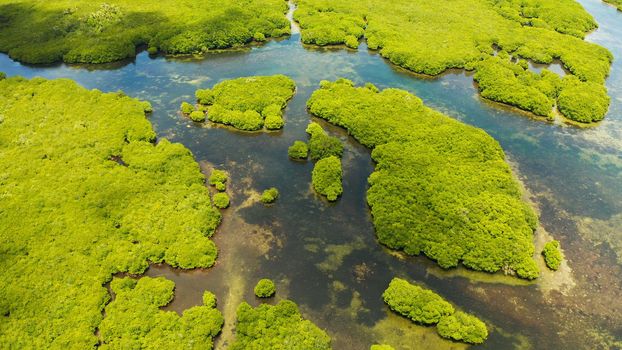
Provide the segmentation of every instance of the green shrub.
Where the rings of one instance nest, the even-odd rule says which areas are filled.
[[[266,190],[262,193],[261,200],[262,202],[267,204],[275,202],[276,200],[279,196],[279,192],[277,188],[273,187],[271,188]]]
[[[220,209],[224,209],[228,208],[230,204],[230,200],[228,194],[224,192],[220,192],[213,195],[213,200],[214,206]]]
[[[151,113],[153,112],[153,108],[150,102],[146,101],[142,101],[141,103],[143,107],[144,112],[147,113]]]
[[[260,32],[256,32],[253,36],[253,40],[257,42],[263,42],[267,39],[266,38],[264,34]]]
[[[266,129],[271,130],[275,130],[282,129],[284,125],[284,121],[282,117],[278,115],[268,115],[265,119],[264,126],[265,124]]]
[[[202,297],[203,303],[203,305],[211,308],[215,308],[217,305],[217,300],[216,295],[209,291],[205,291]]]
[[[546,243],[542,251],[547,267],[554,271],[558,270],[563,260],[563,254],[561,253],[559,241],[553,240]]]
[[[370,349],[371,350],[395,350],[392,346],[388,345],[372,345]]]
[[[328,135],[319,124],[312,122],[307,128],[307,133],[311,136],[310,138],[308,147],[310,152],[310,156],[312,160],[319,160],[328,157],[333,156],[341,158],[343,151],[343,145],[339,139]]]
[[[201,306],[195,306],[184,311],[181,317],[177,313],[164,311],[160,309],[171,301],[173,296],[174,283],[161,277],[156,278],[144,277],[137,281],[128,277],[121,279],[115,278],[111,283],[111,288],[115,295],[115,299],[105,307],[106,316],[99,326],[99,331],[103,348],[121,348],[125,347],[140,348],[146,348],[153,344],[172,349],[193,347],[197,343],[211,349],[213,345],[212,338],[219,334],[224,322],[222,315],[215,307],[215,303],[208,299],[211,304],[205,303]],[[208,291],[204,294],[214,296]]]
[[[87,90],[68,80],[8,78],[0,81],[0,110],[4,119],[0,129],[0,166],[2,170],[3,193],[0,236],[2,242],[0,309],[4,315],[0,329],[2,347],[26,349],[49,348],[92,349],[100,342],[111,347],[145,348],[149,344],[161,344],[166,348],[178,347],[170,341],[179,337],[178,346],[187,347],[194,341],[208,346],[222,323],[220,314],[215,310],[187,310],[183,317],[158,309],[172,297],[172,282],[112,278],[117,273],[142,274],[151,263],[165,263],[178,268],[207,268],[214,264],[217,254],[216,246],[210,239],[220,221],[220,213],[211,203],[200,168],[190,151],[182,145],[162,139],[155,145],[156,135],[145,115],[145,104],[122,94]],[[110,280],[117,298],[107,305],[110,295],[105,285]],[[94,332],[96,328],[100,331],[99,339]],[[26,135],[18,141],[15,135]]]
[[[201,122],[205,121],[206,117],[204,112],[197,110],[193,111],[189,114],[190,119],[191,119],[196,122]]]
[[[330,156],[326,158],[320,159],[315,165],[312,172],[312,183],[315,190],[320,194],[326,196],[329,201],[336,201],[343,191],[342,184],[342,168],[340,159],[334,156]]]
[[[232,126],[238,129],[248,131],[254,131],[262,129],[265,125],[266,129],[271,130],[281,129],[284,125],[282,109],[286,106],[288,100],[293,96],[295,89],[295,82],[282,74],[272,76],[263,76],[247,77],[224,81],[217,84],[211,89],[197,90],[195,94],[199,103],[206,106],[211,105],[208,109],[208,119],[213,122]]]
[[[471,344],[481,344],[488,338],[488,331],[485,323],[474,316],[463,312],[458,311],[451,315],[442,317],[437,326],[438,333],[441,337]]]
[[[454,307],[446,301],[440,296],[433,292],[411,284],[402,279],[394,278],[390,283],[388,287],[383,294],[383,299],[392,310],[416,322],[427,325],[438,323],[442,317],[448,316],[454,314]]]
[[[284,14],[287,10],[287,3],[282,0],[254,0],[246,3],[228,2],[215,4],[211,2],[198,2],[194,0],[181,0],[173,2],[116,0],[110,3],[100,4],[85,0],[66,2],[43,2],[32,0],[24,0],[17,3],[3,4],[2,23],[0,30],[0,51],[9,53],[12,58],[29,63],[50,63],[62,60],[67,62],[104,63],[136,56],[136,47],[147,45],[150,55],[159,51],[169,54],[199,54],[215,49],[223,49],[245,45],[262,36],[281,36],[290,33],[290,24]]]
[[[288,156],[292,159],[306,159],[308,156],[309,151],[308,147],[306,143],[302,141],[295,141],[293,145],[288,148]]]
[[[159,52],[158,48],[154,46],[149,46],[147,50],[148,54],[152,56],[157,55],[158,51]]]
[[[566,117],[572,120],[584,123],[596,122],[602,120],[608,111],[610,100],[605,87],[599,84],[591,82],[582,82],[576,78],[571,76],[564,79],[562,88],[557,101],[559,111]]]
[[[208,180],[208,183],[213,186],[215,186],[217,190],[222,191],[226,190],[226,183],[228,180],[228,176],[226,172],[222,170],[217,169],[213,169]]]
[[[290,349],[294,343],[296,349],[305,350],[327,350],[331,349],[329,336],[322,330],[307,320],[303,320],[296,304],[288,300],[284,300],[275,305],[262,304],[254,309],[244,301],[237,309],[236,337],[229,349],[234,350],[261,349]]]
[[[275,293],[276,289],[275,285],[273,281],[269,279],[261,279],[256,285],[254,288],[254,292],[257,297],[264,298],[272,297]]]
[[[180,108],[181,112],[187,115],[188,115],[194,111],[195,111],[195,107],[191,104],[187,102],[182,102]]]
[[[196,98],[198,103],[202,105],[212,105],[214,101],[214,95],[211,89],[200,89],[195,91],[195,96]]]
[[[455,267],[460,263],[471,269],[494,272],[509,268],[523,278],[532,279],[538,277],[538,269],[533,259],[533,232],[537,225],[536,213],[522,200],[521,190],[504,158],[504,153],[498,143],[483,131],[461,123],[427,107],[415,96],[403,90],[390,89],[375,93],[373,89],[352,87],[352,82],[342,80],[334,83],[323,82],[320,89],[313,93],[307,104],[311,113],[332,123],[343,127],[360,143],[372,149],[372,157],[376,164],[375,170],[369,178],[367,201],[371,210],[378,240],[392,249],[398,249],[412,255],[424,254],[445,268]],[[320,134],[320,126],[310,126],[312,135]]]
[[[6,74],[4,72],[0,72],[0,80],[2,80],[6,79]]]
[[[346,35],[344,42],[347,47],[354,49],[358,48],[359,44],[359,42],[358,38],[352,35],[348,35],[347,37]]]

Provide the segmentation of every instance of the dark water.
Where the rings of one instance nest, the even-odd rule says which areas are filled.
[[[367,349],[371,343],[386,342],[400,349],[464,348],[460,345],[439,339],[433,328],[415,326],[388,311],[380,297],[392,277],[399,276],[427,285],[461,308],[477,314],[490,325],[491,337],[480,349],[576,349],[615,348],[622,339],[622,302],[617,299],[622,282],[622,271],[612,247],[622,247],[622,59],[622,14],[596,0],[580,1],[602,26],[587,39],[610,48],[616,58],[607,85],[613,102],[604,122],[586,129],[533,119],[518,111],[479,99],[469,74],[453,71],[435,79],[423,79],[393,66],[363,46],[357,51],[303,48],[296,33],[289,40],[275,41],[250,50],[212,54],[200,59],[177,60],[140,54],[134,61],[104,66],[74,66],[30,67],[11,61],[6,55],[0,55],[0,71],[25,77],[70,78],[85,86],[106,91],[124,90],[128,95],[151,101],[155,110],[151,119],[159,135],[188,146],[199,161],[216,165],[231,172],[232,204],[215,238],[221,253],[216,267],[208,270],[184,272],[164,267],[151,267],[147,275],[165,275],[177,283],[176,298],[168,308],[178,311],[200,303],[203,289],[215,290],[228,322],[217,344],[223,349],[231,338],[235,309],[242,299],[256,304],[251,288],[259,278],[268,277],[276,280],[279,298],[290,297],[300,305],[305,315],[330,333],[335,349]],[[376,242],[365,200],[367,177],[373,169],[368,150],[349,139],[341,129],[326,126],[347,144],[344,160],[344,195],[336,204],[329,204],[316,197],[310,187],[312,163],[288,161],[287,148],[296,139],[306,140],[305,127],[311,119],[304,108],[307,99],[322,79],[332,80],[343,76],[358,83],[371,82],[381,88],[392,87],[407,89],[422,98],[425,103],[471,125],[483,128],[500,142],[540,212],[543,229],[538,232],[538,245],[550,235],[562,241],[569,264],[556,274],[546,273],[538,283],[529,284],[507,277],[459,270],[442,271],[425,258],[405,258],[393,255]],[[250,75],[290,75],[297,82],[297,94],[287,107],[283,132],[249,134],[193,123],[176,113],[181,100],[192,101],[195,89],[209,87],[221,80]],[[271,186],[279,187],[281,198],[269,208],[252,200],[253,194]]]

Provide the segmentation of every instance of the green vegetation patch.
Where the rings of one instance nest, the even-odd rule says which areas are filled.
[[[277,188],[273,187],[268,189],[263,192],[261,197],[261,201],[266,204],[274,203],[279,196],[279,192]]]
[[[342,169],[341,160],[334,156],[328,156],[330,157],[320,159],[315,165],[312,171],[312,183],[315,190],[320,194],[325,196],[330,201],[336,201],[343,191],[342,182]]]
[[[220,192],[215,194],[214,193],[213,198],[214,206],[220,209],[225,209],[229,207],[230,203],[230,199],[227,193],[223,192]]]
[[[343,146],[341,142],[337,137],[329,136],[323,128],[319,124],[312,122],[307,126],[306,132],[310,135],[309,148],[310,158],[313,160],[318,160],[332,156],[339,158],[341,158],[343,153]]]
[[[432,291],[412,284],[403,279],[395,278],[390,283],[388,287],[383,294],[383,298],[392,310],[408,318],[417,323],[425,325],[430,325],[437,324],[437,330],[440,336],[457,341],[474,344],[479,344],[484,342],[488,336],[488,331],[485,324],[475,316],[459,311],[455,311],[454,307],[440,296]]]
[[[521,190],[504,158],[503,151],[497,142],[482,130],[463,124],[425,106],[419,98],[403,90],[389,89],[380,92],[368,87],[353,87],[351,82],[338,81],[334,83],[322,82],[321,89],[314,92],[307,104],[311,113],[347,130],[357,141],[373,150],[372,155],[377,167],[369,178],[370,187],[367,196],[379,241],[393,249],[398,249],[412,255],[424,254],[445,268],[455,267],[460,263],[471,269],[491,272],[513,270],[522,278],[533,279],[538,277],[539,271],[532,257],[534,253],[533,232],[537,225],[537,218],[530,206],[521,199]]]
[[[244,301],[237,310],[236,339],[229,349],[234,350],[261,349],[289,349],[293,347],[300,350],[326,350],[331,349],[329,336],[322,330],[309,321],[303,319],[295,303],[288,300],[282,300],[275,306],[263,304],[254,309]]]
[[[167,305],[173,298],[174,282],[161,277],[157,278],[144,277],[138,280],[127,277],[122,279],[112,279],[111,288],[115,298],[105,309],[106,315],[99,328],[102,343],[100,347],[104,349],[117,349],[121,348],[144,349],[153,347],[171,349],[187,349],[199,346],[204,349],[213,349],[213,339],[220,331],[224,322],[223,316],[215,307],[215,300],[212,293],[206,292],[204,296],[204,305],[190,308],[184,311],[181,317],[175,311],[163,311],[159,308]]]
[[[388,345],[372,345],[370,349],[371,350],[395,350],[392,346]]]
[[[604,104],[606,93],[604,82],[609,73],[613,56],[607,49],[583,40],[584,35],[598,26],[595,20],[575,0],[500,0],[494,1],[464,0],[437,2],[418,0],[404,0],[390,1],[372,0],[365,2],[345,0],[299,0],[295,18],[300,23],[303,43],[318,45],[344,44],[355,47],[359,38],[366,37],[369,49],[379,50],[381,55],[397,65],[418,73],[436,75],[450,68],[476,70],[483,97],[515,106],[542,116],[549,116],[560,91],[552,92],[548,85],[555,83],[555,88],[568,95],[578,104],[585,97],[598,96],[599,106],[594,110],[575,108],[561,108],[561,100],[559,111],[568,118],[580,122],[600,121],[607,112],[608,103]],[[571,88],[572,84],[560,84],[551,77],[551,72],[535,74],[511,63],[494,59],[495,50],[506,53],[516,59],[530,59],[538,63],[549,64],[558,58],[570,73],[583,83],[597,84],[601,89],[586,85],[578,90]]]
[[[296,140],[288,149],[288,156],[292,159],[307,159],[309,151],[309,149],[306,143],[302,141]]]
[[[207,116],[210,121],[231,126],[239,130],[254,131],[264,128],[271,130],[281,129],[285,125],[282,117],[284,108],[295,92],[295,84],[293,80],[283,75],[276,75],[272,76],[262,76],[246,77],[223,81],[217,84],[211,89],[205,89],[197,90],[195,95],[199,104],[207,108]]]
[[[2,198],[0,213],[0,285],[0,348],[42,349],[47,348],[93,348],[98,342],[95,332],[103,317],[102,312],[109,295],[103,285],[119,272],[142,274],[150,263],[164,263],[181,268],[211,267],[218,253],[210,238],[220,221],[220,214],[212,205],[199,166],[188,149],[163,139],[154,145],[155,134],[145,115],[145,105],[120,93],[105,93],[95,90],[89,91],[68,80],[55,80],[11,78],[0,80],[0,191]]]
[[[612,5],[616,7],[620,11],[622,11],[622,0],[603,0],[603,1]]]
[[[254,292],[257,297],[263,298],[267,298],[271,297],[275,294],[276,290],[276,289],[275,285],[273,281],[269,279],[261,279],[256,285],[254,288]]]
[[[92,1],[84,0],[37,1],[33,0],[0,0],[1,23],[0,32],[0,51],[7,53],[14,59],[29,63],[50,63],[60,61],[76,63],[103,63],[134,57],[138,46],[147,46],[150,54],[161,52],[168,54],[200,54],[211,50],[238,47],[254,41],[262,41],[269,37],[279,37],[290,33],[290,24],[284,15],[288,8],[284,0],[252,0],[240,2],[209,0],[204,1],[190,0],[141,1],[121,0]]]
[[[213,169],[208,180],[209,184],[213,186],[219,191],[225,191],[226,189],[226,184],[228,180],[228,175],[225,171],[217,169]]]
[[[542,251],[547,267],[554,271],[558,270],[563,260],[563,255],[560,248],[560,244],[558,240],[553,240],[546,243]]]

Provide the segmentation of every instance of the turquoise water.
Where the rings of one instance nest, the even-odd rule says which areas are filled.
[[[588,39],[609,48],[616,58],[607,85],[613,102],[604,122],[586,129],[534,119],[518,111],[480,99],[469,74],[454,70],[434,79],[424,79],[393,66],[363,45],[357,50],[304,48],[297,35],[245,51],[217,53],[198,59],[151,58],[143,52],[134,60],[106,66],[24,66],[0,54],[0,71],[25,77],[70,78],[87,87],[108,91],[122,90],[129,95],[151,101],[156,112],[150,117],[159,136],[185,144],[199,160],[228,170],[232,176],[232,208],[225,211],[225,220],[215,238],[221,253],[216,268],[203,271],[181,272],[165,267],[152,267],[148,275],[165,275],[177,282],[176,298],[168,308],[178,311],[199,303],[204,288],[216,291],[228,322],[235,316],[231,312],[242,299],[254,302],[252,287],[260,277],[276,279],[280,297],[288,297],[300,304],[305,316],[327,330],[334,339],[334,349],[363,349],[375,342],[393,342],[397,349],[453,348],[460,345],[440,340],[431,328],[419,327],[402,336],[397,331],[408,324],[388,311],[379,297],[391,278],[397,275],[427,285],[464,310],[476,313],[492,326],[491,339],[480,348],[520,348],[526,344],[535,349],[615,348],[614,341],[622,341],[622,304],[617,297],[622,284],[622,272],[614,246],[622,246],[622,59],[622,14],[596,0],[580,1],[601,25]],[[358,83],[371,82],[381,88],[394,87],[410,90],[424,100],[426,104],[468,124],[482,128],[498,140],[541,213],[541,223],[546,232],[562,242],[570,266],[555,275],[547,274],[536,284],[517,283],[514,279],[459,270],[443,272],[426,258],[398,258],[376,243],[365,199],[366,179],[373,169],[368,150],[352,141],[342,130],[328,126],[329,131],[346,141],[344,195],[335,205],[324,202],[310,191],[311,163],[291,162],[287,157],[287,147],[296,139],[306,140],[305,127],[311,119],[304,108],[307,99],[322,79],[332,80],[343,76]],[[191,122],[176,112],[181,101],[193,101],[194,91],[237,76],[286,74],[296,80],[298,91],[286,110],[286,125],[282,132],[248,134]],[[271,207],[245,202],[252,192],[278,186],[282,197]],[[217,345],[225,348],[233,325],[230,321]]]

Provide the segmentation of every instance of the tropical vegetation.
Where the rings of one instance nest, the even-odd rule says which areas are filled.
[[[137,283],[117,280],[110,285],[120,298],[103,313],[110,296],[104,285],[117,273],[142,274],[151,263],[164,263],[183,269],[213,266],[217,255],[216,246],[210,239],[220,221],[219,211],[212,206],[204,175],[188,149],[165,139],[158,140],[144,112],[148,105],[118,92],[106,93],[96,90],[89,91],[68,80],[27,79],[16,77],[0,80],[0,195],[2,199],[0,214],[0,318],[0,348],[31,349],[60,348],[92,348],[108,341],[136,344],[159,337],[150,326],[156,319],[165,318],[173,328],[184,329],[189,339],[205,339],[216,332],[216,312],[199,310],[179,319],[161,314],[157,307],[170,297],[171,282],[145,280]],[[111,316],[130,325],[147,322],[128,339],[125,331],[101,322]],[[100,326],[103,335],[99,338],[96,331]],[[154,299],[142,299],[146,295],[152,295]]]
[[[262,298],[267,298],[271,297],[275,294],[276,290],[275,284],[272,280],[263,278],[259,281],[254,288],[254,292],[257,297]]]
[[[533,233],[538,223],[535,213],[522,198],[522,191],[505,160],[504,152],[496,141],[482,130],[463,124],[425,106],[419,98],[403,90],[387,89],[381,92],[369,87],[354,87],[351,81],[340,80],[333,83],[324,81],[312,95],[307,104],[311,113],[347,130],[357,141],[373,150],[372,156],[377,166],[369,178],[367,197],[379,241],[391,248],[401,250],[412,255],[424,254],[444,268],[457,267],[460,263],[471,269],[492,272],[503,270],[507,273],[515,272],[520,278],[533,279],[538,277],[539,270],[533,258],[534,252]],[[337,178],[337,159],[333,158],[322,173],[331,168],[331,179]],[[328,188],[333,181],[324,181],[321,189]]]
[[[266,204],[274,203],[279,196],[279,192],[277,188],[273,187],[268,189],[264,190],[261,196],[261,201]]]
[[[546,243],[542,251],[543,256],[546,264],[548,268],[555,271],[558,270],[563,260],[563,254],[562,254],[559,241],[553,240]]]
[[[320,159],[315,165],[312,171],[312,184],[315,190],[320,194],[325,196],[330,201],[336,201],[343,192],[342,181],[342,167],[340,159],[332,155],[328,157]]]
[[[302,160],[307,159],[309,151],[307,143],[297,140],[288,148],[288,156],[292,159],[300,159]]]
[[[437,325],[437,331],[440,336],[457,341],[474,344],[479,344],[484,342],[488,336],[488,331],[486,325],[475,316],[460,311],[456,311],[453,306],[439,295],[430,290],[425,289],[419,286],[411,284],[404,279],[394,278],[390,283],[388,287],[383,294],[383,299],[390,309],[410,319],[414,322],[425,325]]]
[[[464,0],[444,2],[432,2],[420,0],[371,1],[361,2],[346,0],[299,0],[295,17],[302,30],[302,41],[307,44],[320,45],[345,44],[350,47],[358,47],[358,39],[365,37],[369,48],[375,50],[395,64],[417,73],[437,75],[451,68],[475,70],[483,97],[514,106],[550,118],[556,102],[561,115],[581,123],[601,120],[607,112],[609,99],[604,86],[613,58],[612,54],[605,48],[583,40],[586,33],[598,27],[596,21],[575,0],[498,0],[494,1]],[[558,59],[571,74],[565,78],[553,77],[552,72],[545,70],[540,74],[531,73],[519,60],[529,60],[547,65]],[[589,102],[592,97],[597,100],[597,108],[590,110],[581,103],[587,98]]]
[[[231,350],[290,349],[305,350],[326,350],[331,349],[331,340],[325,332],[308,320],[303,319],[296,304],[289,300],[283,300],[275,305],[262,304],[255,308],[244,302],[237,309],[236,339],[230,347]]]
[[[288,8],[284,0],[251,0],[240,2],[209,0],[148,1],[114,0],[99,1],[77,0],[46,1],[26,0],[0,0],[0,51],[7,53],[14,59],[29,63],[50,63],[58,61],[88,63],[105,63],[135,57],[138,47],[147,47],[150,54],[162,53],[175,55],[182,54],[199,54],[212,50],[240,47],[255,41],[259,42],[269,38],[279,37],[290,34],[290,24],[284,15]]]
[[[217,84],[211,89],[200,89],[195,92],[198,103],[207,110],[207,117],[211,122],[229,125],[237,129],[247,131],[256,131],[265,128],[269,130],[281,129],[284,124],[283,117],[283,109],[294,94],[296,86],[293,80],[283,75],[276,75],[272,76],[260,76],[246,77],[223,81]]]

